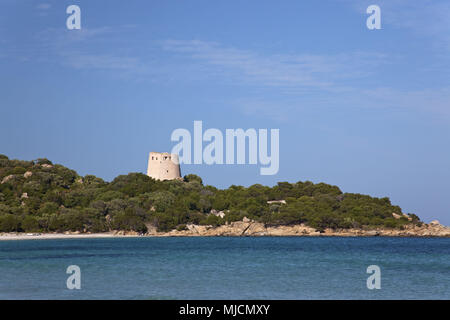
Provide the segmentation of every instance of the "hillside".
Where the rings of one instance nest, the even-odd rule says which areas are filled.
[[[280,182],[273,187],[256,184],[249,187],[233,186],[223,190],[210,186],[204,186],[201,178],[195,175],[186,175],[183,181],[157,181],[141,173],[131,173],[117,177],[110,183],[92,175],[80,176],[74,171],[45,159],[31,161],[11,160],[6,156],[0,154],[0,232],[60,232],[69,231],[92,232],[102,232],[114,230],[147,232],[149,226],[153,226],[159,231],[186,230],[188,224],[217,226],[247,218],[267,226],[277,226],[303,224],[317,230],[362,228],[366,229],[385,228],[402,229],[422,224],[416,215],[403,213],[400,207],[391,204],[389,198],[377,198],[365,195],[342,192],[338,187],[322,183],[315,184],[309,181],[296,183]]]

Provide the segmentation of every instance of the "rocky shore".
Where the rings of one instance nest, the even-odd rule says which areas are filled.
[[[384,236],[407,237],[450,237],[450,227],[443,226],[437,221],[419,226],[415,225],[408,225],[404,230],[394,229],[373,229],[369,230],[361,229],[344,229],[340,230],[326,229],[322,232],[302,224],[286,226],[266,226],[262,223],[249,220],[244,220],[217,227],[209,226],[187,225],[185,230],[173,230],[169,232],[157,232],[155,227],[148,226],[149,232],[145,235],[152,236],[346,236],[350,237],[365,236]]]
[[[266,226],[262,223],[244,219],[243,221],[239,221],[216,227],[187,224],[185,230],[174,230],[167,232],[158,232],[154,226],[148,225],[148,232],[142,235],[132,231],[115,231],[104,233],[84,233],[76,232],[54,233],[38,234],[40,233],[0,233],[0,240],[64,239],[65,238],[98,238],[121,237],[181,237],[202,236],[206,237],[221,236],[231,236],[235,237],[242,236],[329,236],[352,237],[370,237],[375,236],[398,237],[446,237],[450,238],[450,227],[441,225],[438,221],[434,221],[428,224],[416,225],[408,225],[403,230],[397,229],[344,229],[340,230],[326,229],[322,232],[303,224],[286,226]]]

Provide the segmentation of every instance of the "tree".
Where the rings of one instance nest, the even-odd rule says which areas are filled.
[[[12,214],[9,214],[5,215],[1,215],[0,218],[0,231],[5,232],[18,232],[22,231],[20,225],[20,218]]]
[[[23,220],[21,224],[23,231],[28,232],[35,232],[40,231],[40,227],[39,224],[38,219],[29,215],[27,215]]]
[[[187,174],[189,175],[185,175],[183,179],[186,182],[192,182],[196,181],[197,182],[201,185],[203,185],[203,181],[202,180],[198,175],[192,174]]]

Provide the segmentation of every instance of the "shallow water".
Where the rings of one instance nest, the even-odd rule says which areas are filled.
[[[450,239],[426,238],[379,238],[295,237],[190,237],[184,238],[124,238],[0,241],[0,299],[450,299]],[[366,270],[369,265],[378,265],[381,269],[381,290],[368,290],[366,284],[367,276]],[[69,290],[66,286],[68,265],[78,265],[81,269],[81,290]]]

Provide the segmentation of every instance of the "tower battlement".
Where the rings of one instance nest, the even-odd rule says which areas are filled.
[[[176,154],[164,153],[154,152],[150,152],[148,162],[147,175],[157,180],[168,180],[181,179],[181,173],[178,155]]]

